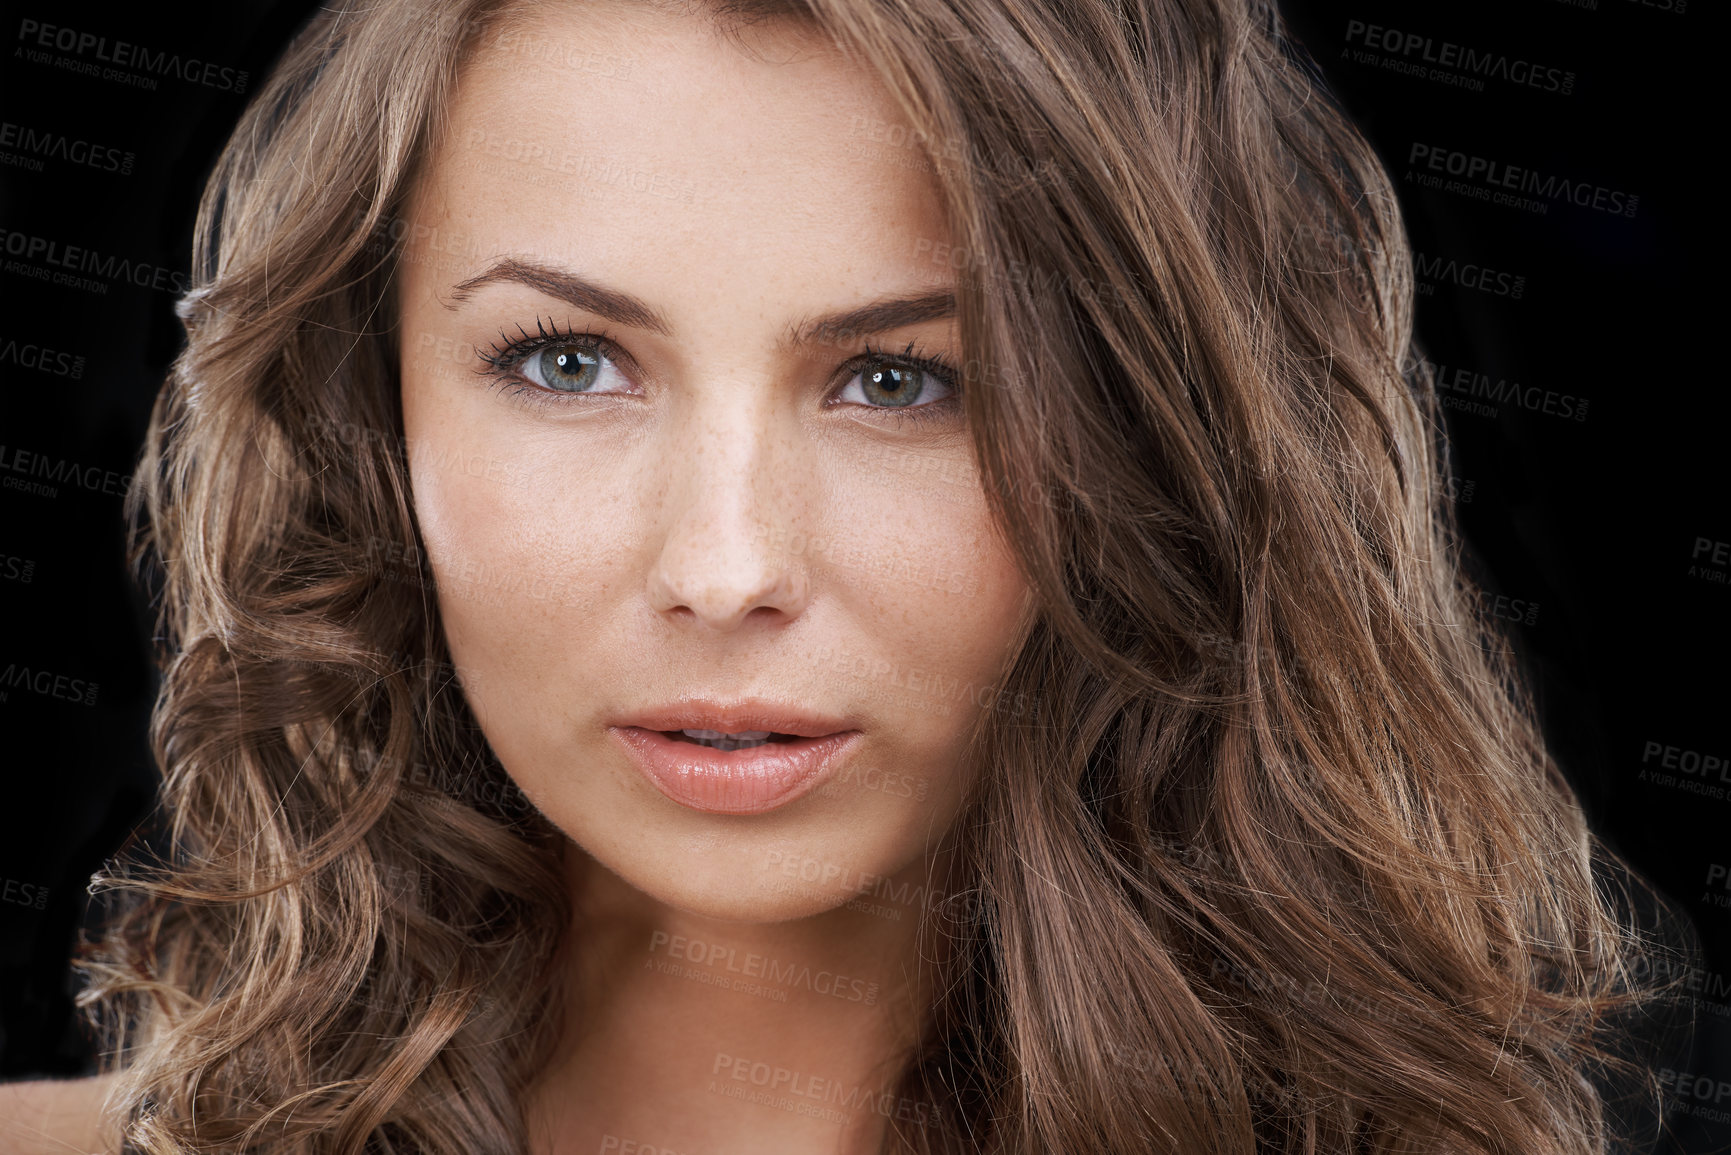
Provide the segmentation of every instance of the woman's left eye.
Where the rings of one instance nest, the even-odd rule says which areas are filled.
[[[846,401],[872,408],[892,409],[919,408],[948,399],[955,394],[955,389],[939,374],[930,369],[903,360],[881,357],[872,357],[861,363],[860,370],[851,377],[837,396],[837,401]]]

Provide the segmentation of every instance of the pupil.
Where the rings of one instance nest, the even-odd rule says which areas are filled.
[[[541,353],[539,359],[544,379],[550,388],[572,391],[585,391],[592,386],[598,371],[598,359],[591,353],[576,346],[564,345],[547,348]]]
[[[892,406],[905,406],[918,391],[914,387],[919,370],[887,366],[863,375],[864,390],[871,399],[886,402]],[[878,396],[872,397],[875,392]]]

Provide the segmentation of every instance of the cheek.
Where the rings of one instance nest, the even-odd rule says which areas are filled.
[[[471,413],[463,420],[431,424],[409,448],[415,507],[437,593],[445,635],[457,668],[478,675],[464,680],[479,717],[502,712],[513,721],[499,737],[509,741],[526,724],[553,732],[557,720],[541,710],[519,709],[552,695],[555,688],[573,689],[572,676],[587,667],[585,648],[601,639],[609,606],[629,584],[628,574],[637,564],[637,533],[627,498],[635,482],[605,459],[579,456],[547,437],[502,430]]]
[[[539,459],[532,451],[516,448],[503,458],[482,447],[478,452],[448,454],[416,472],[416,507],[440,588],[458,614],[476,614],[493,607],[535,608],[536,615],[584,611],[596,604],[596,595],[610,587],[630,557],[631,518],[623,515],[625,482]]]
[[[840,675],[851,691],[893,709],[910,733],[950,746],[962,735],[971,701],[988,700],[1007,660],[1025,598],[1025,587],[1006,545],[992,526],[977,474],[962,452],[918,453],[874,447],[871,452],[841,458],[824,498],[825,519],[809,545],[815,587],[848,605],[851,620],[826,671]]]

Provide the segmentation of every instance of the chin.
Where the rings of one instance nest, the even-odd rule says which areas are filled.
[[[548,814],[583,854],[627,886],[658,903],[694,916],[730,922],[768,924],[838,913],[900,921],[917,918],[929,894],[925,871],[929,839],[945,828],[954,808],[949,794],[912,806],[867,793],[808,797],[770,814],[743,816],[697,813],[648,791],[608,819],[573,798],[561,813]]]
[[[653,890],[640,886],[653,900],[692,916],[716,921],[746,924],[770,924],[792,922],[842,911],[857,903],[851,894],[826,895],[806,890],[782,888],[761,879],[724,880],[718,885],[707,885],[695,880],[655,880],[663,889]]]

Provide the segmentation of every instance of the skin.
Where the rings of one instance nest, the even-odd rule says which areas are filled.
[[[560,1050],[527,1104],[536,1155],[656,1148],[681,1154],[875,1151],[887,1117],[859,1103],[898,1073],[927,999],[917,959],[921,887],[948,894],[957,882],[945,852],[967,783],[962,752],[1030,613],[1030,592],[989,518],[961,406],[902,422],[858,378],[865,347],[961,360],[953,315],[790,345],[812,317],[948,287],[929,252],[949,239],[936,189],[906,151],[863,145],[859,124],[906,123],[875,78],[796,25],[767,24],[750,31],[746,53],[693,8],[544,6],[515,37],[483,47],[463,71],[448,122],[404,216],[411,242],[400,278],[401,397],[415,502],[448,642],[472,708],[507,772],[570,840],[565,864],[574,900],[567,958],[572,1007]],[[863,733],[842,776],[766,814],[713,815],[672,802],[632,765],[606,728],[625,713],[690,698],[758,697],[841,716]],[[479,356],[540,325],[553,333],[606,332],[619,354],[584,395],[499,389]],[[610,319],[528,283],[471,283],[505,258],[571,273],[641,301],[666,327]],[[830,1109],[828,1118],[730,1096],[768,1091]],[[749,1075],[785,1071],[772,1088]],[[539,50],[577,44],[569,59]]]
[[[32,1081],[0,1085],[0,1155],[74,1155],[78,1153],[111,1152],[120,1150],[120,1128],[104,1111],[106,1097],[116,1079],[112,1075],[84,1079],[57,1081]]]

